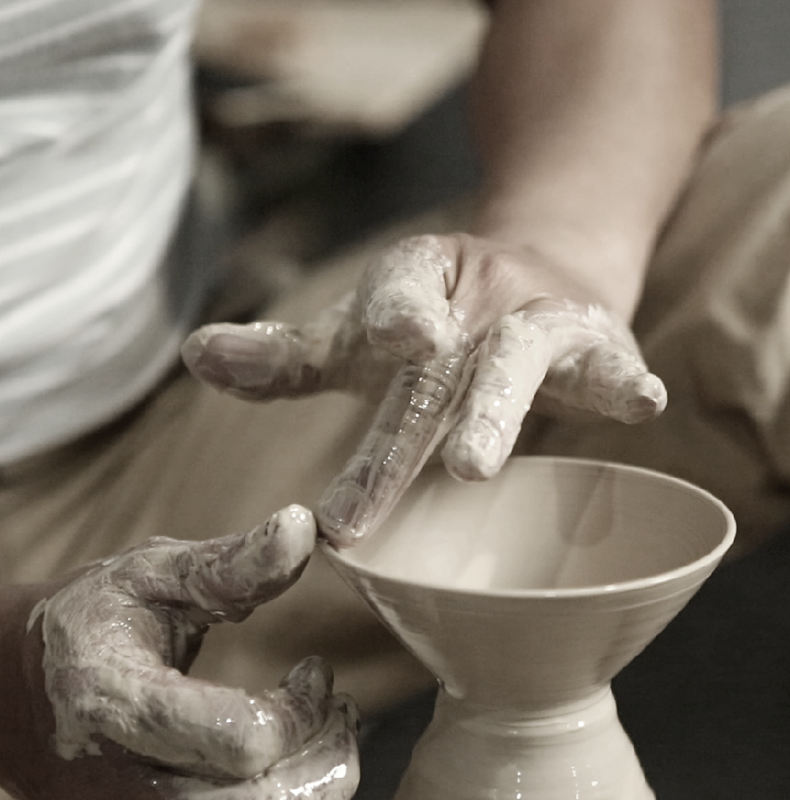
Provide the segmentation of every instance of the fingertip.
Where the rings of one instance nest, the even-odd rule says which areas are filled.
[[[326,518],[319,526],[319,536],[336,549],[345,549],[353,546],[361,542],[367,535],[365,530],[360,530],[349,525],[341,523],[334,519]]]
[[[180,349],[181,355],[185,365],[191,369],[192,365],[197,362],[202,351],[205,334],[204,329],[200,328],[191,332],[183,342]]]
[[[509,453],[503,453],[503,441],[501,433],[490,423],[484,420],[476,419],[470,424],[457,427],[449,436],[442,452],[442,459],[450,475],[459,481],[472,482],[487,480],[495,476],[500,470]]]
[[[462,406],[459,418],[447,439],[441,456],[450,475],[461,481],[479,481],[491,479],[499,472],[511,453],[524,418],[530,409],[537,389],[544,377],[550,360],[550,348],[544,331],[521,314],[505,315],[492,327],[478,351],[474,372]]]
[[[278,322],[257,322],[247,325],[220,323],[203,327],[192,333],[182,344],[181,352],[185,365],[195,377],[219,390],[245,400],[260,401],[313,394],[323,388],[323,337],[308,339],[298,327]]]
[[[621,421],[631,424],[637,424],[652,421],[661,415],[666,408],[668,399],[666,388],[659,377],[651,373],[647,373],[637,377],[633,382],[623,406],[620,416]]]
[[[180,349],[182,361],[190,372],[200,380],[219,389],[224,389],[232,385],[232,376],[219,359],[213,358],[209,350],[209,344],[214,334],[213,330],[214,326],[206,326],[191,333],[183,343]]]
[[[290,504],[290,505],[278,511],[274,516],[279,520],[281,524],[290,529],[293,533],[298,533],[307,539],[314,539],[316,534],[316,523],[313,513],[307,508],[299,504]]]
[[[336,548],[346,548],[358,543],[366,536],[369,526],[367,519],[369,501],[365,493],[359,485],[349,483],[344,481],[330,486],[319,502],[316,512],[317,526],[321,536]]]
[[[255,386],[266,378],[267,366],[264,359],[264,348],[259,336],[246,326],[219,323],[205,326],[191,333],[181,346],[182,360],[192,374],[200,380],[220,390],[244,390],[248,385]]]
[[[311,511],[298,504],[292,504],[275,512],[267,521],[265,528],[266,536],[277,537],[281,542],[287,555],[287,562],[284,569],[295,569],[307,559],[314,549],[317,536],[317,527],[315,519]]]
[[[668,400],[668,394],[664,383],[658,376],[652,373],[648,373],[643,380],[643,387],[642,392],[645,397],[649,397],[653,402],[653,416],[655,417],[661,414],[666,408]]]

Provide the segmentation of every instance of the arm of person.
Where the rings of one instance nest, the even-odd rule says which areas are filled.
[[[494,476],[509,456],[525,415],[536,400],[543,409],[595,412],[629,423],[649,421],[666,407],[666,390],[658,377],[650,373],[629,328],[653,246],[693,164],[695,154],[713,118],[716,104],[716,23],[713,0],[496,0],[471,99],[471,116],[484,174],[471,227],[464,233],[416,236],[386,251],[366,270],[353,299],[306,326],[210,326],[193,334],[184,346],[184,359],[196,375],[219,388],[252,400],[377,384],[376,375],[392,377],[371,428],[344,469],[331,482],[316,511],[322,532],[337,545],[353,545],[381,522],[446,434],[442,455],[449,471],[463,481]],[[400,360],[394,372],[380,369],[382,352]]]
[[[243,619],[257,606],[284,592],[301,574],[315,543],[315,523],[307,510],[293,506],[274,515],[267,524],[245,533],[201,542],[155,539],[50,583],[0,587],[0,785],[21,800],[104,800],[113,796],[134,800],[266,798],[286,792],[301,793],[320,785],[328,798],[345,800],[353,795],[357,784],[356,711],[350,698],[332,693],[332,673],[320,659],[310,658],[297,665],[276,689],[256,696],[189,677],[186,673],[211,622]]]
[[[643,275],[658,233],[687,176],[700,143],[714,118],[718,93],[715,3],[710,0],[690,3],[679,0],[494,0],[491,26],[472,91],[472,121],[484,173],[475,233],[518,250],[541,252],[625,319],[630,319],[639,298]]]

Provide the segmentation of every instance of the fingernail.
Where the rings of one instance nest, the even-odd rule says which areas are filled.
[[[319,531],[334,545],[340,547],[347,547],[352,545],[366,534],[369,501],[362,489],[356,484],[345,481],[337,485],[330,485],[318,504],[316,519]]]
[[[220,389],[226,389],[235,385],[239,381],[238,371],[229,369],[223,355],[215,350],[212,345],[216,336],[203,341],[199,334],[193,334],[184,343],[181,348],[182,359],[190,371],[197,377],[207,383]]]
[[[423,362],[434,358],[444,344],[447,337],[444,324],[436,320],[417,316],[407,311],[391,310],[384,301],[377,303],[374,299],[368,307],[368,321],[367,325],[369,341],[373,344],[384,348],[397,357],[407,360]]]
[[[237,334],[227,333],[216,333],[208,338],[203,348],[220,358],[239,359],[259,359],[261,349],[260,342]]]
[[[205,343],[199,334],[193,334],[181,345],[181,352],[182,360],[190,371],[197,377],[212,385],[222,388],[228,387],[231,381],[231,376],[222,363],[216,359],[207,357]]]
[[[489,479],[498,472],[502,464],[502,436],[489,422],[478,418],[467,425],[455,429],[448,439],[442,454],[445,465],[452,476],[464,481],[477,481]]]
[[[278,524],[286,526],[289,530],[289,535],[293,537],[300,533],[305,535],[305,538],[310,539],[315,529],[315,524],[313,514],[306,508],[298,504],[292,504],[277,512],[275,516]]]
[[[315,521],[312,514],[304,507],[294,504],[278,511],[270,517],[265,526],[266,534],[276,540],[273,544],[276,549],[273,555],[267,551],[267,557],[279,558],[281,562],[280,568],[286,575],[302,566],[310,556],[315,545],[316,531]]]
[[[317,656],[312,656],[304,659],[295,666],[282,681],[281,685],[288,688],[292,692],[307,696],[311,701],[318,701],[330,695],[333,687],[334,677],[332,669],[325,660]]]
[[[665,410],[667,403],[667,393],[662,381],[651,373],[639,376],[634,383],[633,394],[626,402],[623,420],[629,423],[637,423],[649,421],[657,417]]]

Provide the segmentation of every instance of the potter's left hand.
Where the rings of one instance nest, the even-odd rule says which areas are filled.
[[[458,234],[447,236],[423,236],[405,240],[385,252],[364,274],[355,296],[303,328],[263,323],[248,326],[212,325],[195,332],[183,346],[184,359],[195,375],[219,388],[248,399],[264,400],[330,389],[362,390],[374,395],[392,378],[374,422],[356,453],[324,494],[317,515],[321,530],[335,545],[351,545],[381,522],[445,434],[449,433],[442,455],[449,472],[461,480],[485,479],[497,473],[511,452],[523,420],[536,395],[547,408],[595,412],[630,424],[649,420],[661,413],[667,401],[662,381],[648,371],[628,324],[567,269],[537,250],[511,251],[491,240]]]
[[[20,669],[9,673],[18,696],[4,696],[2,732],[15,764],[3,764],[0,778],[19,798],[57,800],[125,798],[129,800],[268,800],[302,794],[337,800],[348,800],[355,791],[358,778],[356,739],[357,713],[351,698],[332,694],[332,671],[318,658],[307,659],[295,667],[277,689],[254,696],[185,675],[209,623],[239,620],[287,589],[299,577],[314,547],[316,531],[312,515],[302,507],[291,505],[251,532],[200,542],[155,538],[115,557],[90,566],[53,584],[30,584],[12,595],[30,621],[3,627],[18,632],[17,641],[2,652],[8,662],[19,659]]]

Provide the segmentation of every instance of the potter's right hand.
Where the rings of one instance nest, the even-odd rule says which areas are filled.
[[[315,545],[315,523],[308,510],[293,505],[251,532],[197,543],[157,538],[52,584],[12,587],[3,594],[0,679],[3,710],[0,783],[25,800],[171,800],[266,800],[303,794],[335,800],[351,798],[357,785],[356,710],[350,698],[332,693],[332,671],[316,657],[298,664],[277,689],[255,697],[185,675],[211,622],[243,620],[256,606],[284,592],[300,575]]]
[[[327,488],[316,513],[322,533],[337,546],[349,545],[366,535],[384,519],[444,435],[450,431],[442,455],[449,472],[461,480],[479,480],[495,475],[511,453],[524,417],[536,396],[553,411],[595,412],[630,424],[651,419],[663,411],[667,398],[661,381],[649,372],[627,324],[595,291],[575,277],[573,265],[559,264],[536,246],[513,250],[498,242],[465,234],[425,236],[404,240],[384,253],[365,273],[354,296],[300,329],[271,322],[248,326],[212,325],[196,331],[183,346],[184,360],[195,375],[216,387],[246,399],[264,400],[330,389],[353,389],[383,399],[373,423],[353,458]]]

